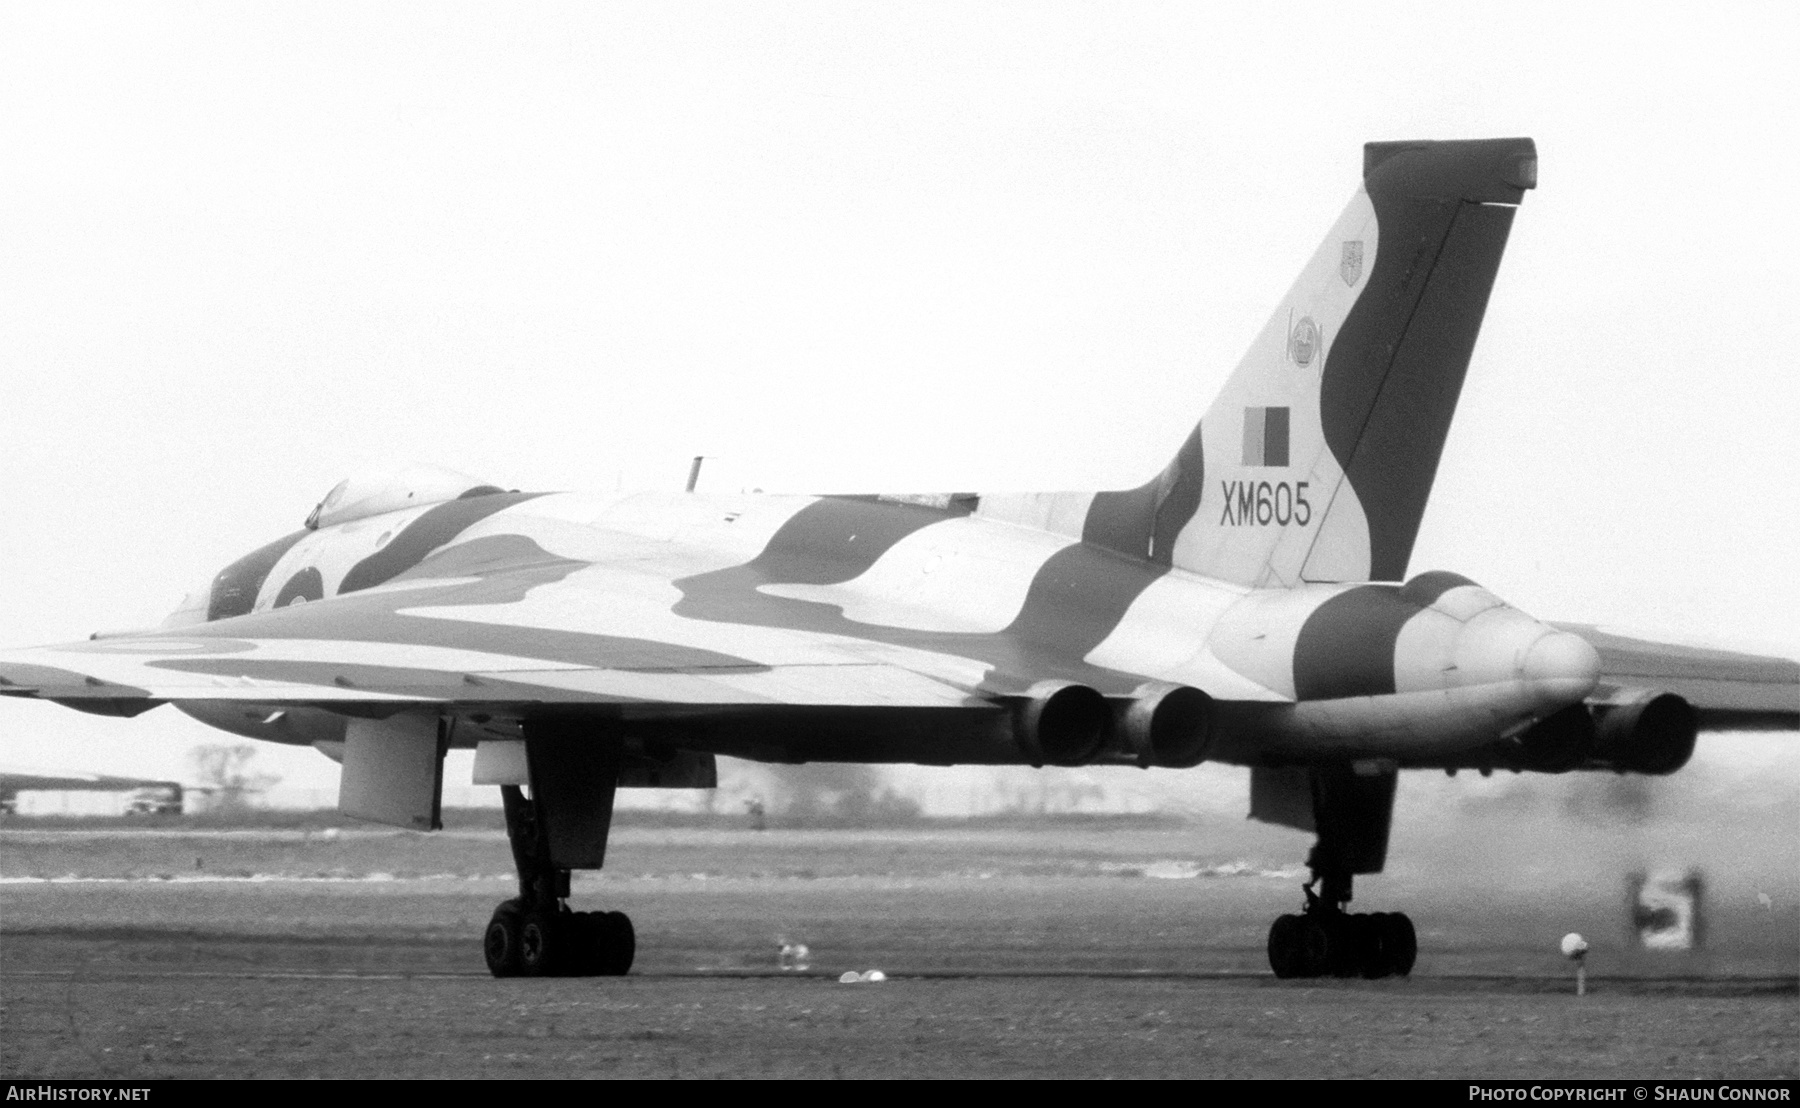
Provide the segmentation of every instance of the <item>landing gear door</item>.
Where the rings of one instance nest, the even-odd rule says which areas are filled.
[[[1308,770],[1303,767],[1254,767],[1251,771],[1251,797],[1248,818],[1258,821],[1305,831],[1315,831],[1312,781]]]
[[[440,830],[443,754],[447,745],[446,724],[436,716],[400,715],[384,720],[351,720],[346,727],[339,802],[340,813],[357,818],[415,830]]]
[[[551,863],[556,869],[598,869],[602,867],[622,758],[620,738],[605,726],[574,721],[528,720],[525,725],[525,744],[533,801],[542,820]]]

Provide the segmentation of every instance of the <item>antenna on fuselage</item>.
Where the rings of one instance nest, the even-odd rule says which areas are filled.
[[[695,492],[705,456],[693,456],[687,480],[685,491],[689,493]]]

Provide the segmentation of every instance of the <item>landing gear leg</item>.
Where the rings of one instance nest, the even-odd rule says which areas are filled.
[[[554,865],[539,805],[535,798],[527,798],[518,786],[501,786],[508,833],[519,881],[519,896],[499,904],[484,934],[484,954],[489,970],[495,977],[621,975],[629,971],[635,952],[635,933],[629,918],[619,912],[574,912],[566,904],[570,891],[570,870]]]
[[[1344,910],[1352,898],[1352,871],[1338,861],[1322,837],[1307,862],[1314,877],[1302,887],[1307,901],[1303,913],[1280,916],[1271,927],[1268,942],[1270,964],[1278,978],[1295,978],[1328,976],[1377,978],[1409,975],[1417,955],[1416,934],[1410,919],[1402,913],[1353,914]]]

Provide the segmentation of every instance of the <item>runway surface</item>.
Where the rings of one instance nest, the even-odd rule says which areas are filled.
[[[1296,850],[1215,828],[1198,850],[1193,828],[1055,828],[988,831],[752,832],[621,830],[606,874],[576,881],[576,906],[625,909],[637,923],[641,955],[630,978],[492,981],[483,970],[476,938],[495,902],[509,894],[504,838],[493,834],[0,834],[0,1071],[9,1076],[611,1076],[1768,1077],[1800,1074],[1800,915],[1781,886],[1766,907],[1748,895],[1718,895],[1705,952],[1659,956],[1631,948],[1624,932],[1618,875],[1573,873],[1561,880],[1486,884],[1434,857],[1362,885],[1359,908],[1405,907],[1419,923],[1422,956],[1410,981],[1276,982],[1262,952],[1269,920],[1297,905]],[[1579,999],[1554,943],[1565,930],[1583,930],[1594,944],[1589,996]],[[807,971],[777,969],[782,942],[809,947]],[[888,981],[842,985],[839,973],[877,967]]]

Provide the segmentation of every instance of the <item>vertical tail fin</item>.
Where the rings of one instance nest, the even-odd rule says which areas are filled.
[[[1156,479],[1136,489],[1095,494],[1081,528],[1083,540],[1165,564],[1248,585],[1291,585],[1304,581],[1400,580],[1404,575],[1516,206],[1536,181],[1536,151],[1530,138],[1366,144],[1364,182],[1176,457]]]

